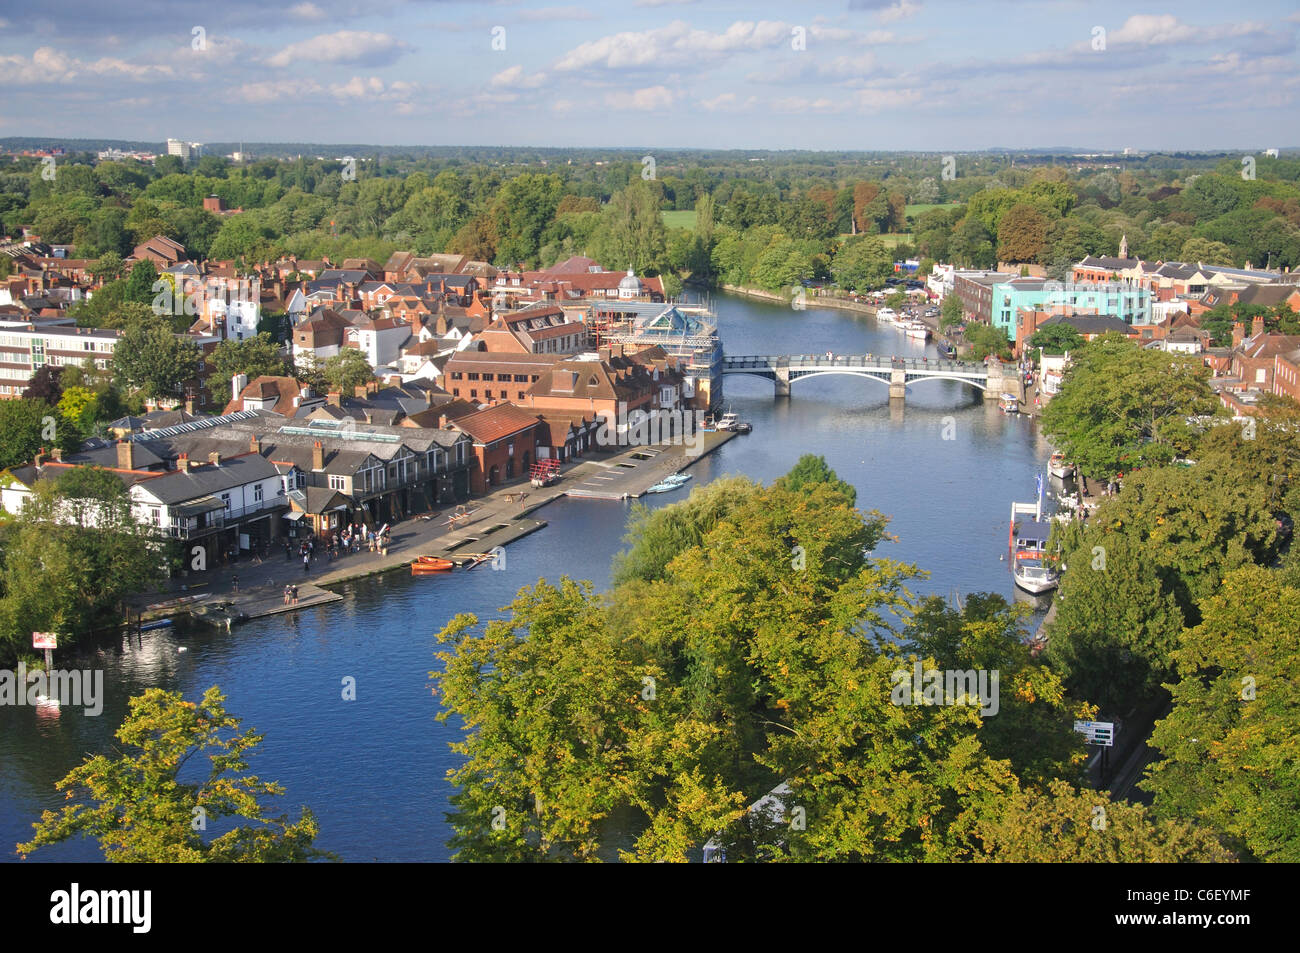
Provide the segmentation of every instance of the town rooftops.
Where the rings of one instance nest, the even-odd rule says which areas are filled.
[[[187,471],[182,469],[165,472],[143,483],[145,491],[164,504],[184,502],[262,480],[279,477],[272,464],[257,453],[246,452],[239,455],[222,458],[219,465],[194,462]]]
[[[476,445],[489,444],[539,425],[539,417],[508,403],[502,403],[483,411],[457,418],[454,422],[454,426],[468,434]]]

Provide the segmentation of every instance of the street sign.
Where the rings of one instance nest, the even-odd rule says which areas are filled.
[[[41,632],[33,632],[33,649],[39,649],[52,650],[57,649],[57,636],[55,633]]]
[[[1104,746],[1113,746],[1114,732],[1114,724],[1106,722],[1074,721],[1074,731],[1085,734],[1087,743]]]

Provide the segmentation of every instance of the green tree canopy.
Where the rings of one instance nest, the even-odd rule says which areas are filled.
[[[1060,391],[1043,411],[1042,424],[1045,435],[1090,478],[1106,480],[1135,468],[1165,464],[1188,453],[1195,444],[1195,433],[1187,418],[1216,414],[1220,405],[1207,384],[1208,371],[1197,359],[1146,349],[1114,332],[1095,339],[1074,352]]]
[[[253,337],[241,340],[227,339],[216,346],[207,358],[207,363],[212,369],[209,388],[217,404],[222,405],[229,399],[231,378],[237,374],[246,374],[250,381],[259,376],[285,376],[289,369],[279,346],[272,339],[270,334],[263,332]]]
[[[180,394],[183,383],[197,376],[198,352],[193,343],[178,336],[167,321],[151,314],[147,317],[134,315],[127,323],[115,347],[113,365],[115,375],[125,388],[137,391],[146,397],[160,397]]]
[[[1294,767],[1300,759],[1296,698],[1300,688],[1300,642],[1300,591],[1261,567],[1245,567],[1225,575],[1220,587],[1202,603],[1202,624],[1186,632],[1174,656],[1178,671],[1171,713],[1156,725],[1151,742],[1162,754],[1140,786],[1154,793],[1154,811],[1166,818],[1195,819],[1225,833],[1229,841],[1257,860],[1288,862],[1300,861],[1300,783]]]
[[[92,755],[55,785],[72,801],[58,812],[44,811],[32,840],[17,846],[23,857],[43,846],[86,835],[97,839],[108,861],[159,863],[301,862],[332,857],[312,846],[320,828],[310,810],[304,807],[299,820],[266,816],[264,800],[283,794],[283,786],[248,773],[250,758],[264,737],[252,731],[240,731],[241,720],[227,712],[219,688],[213,686],[198,703],[185,701],[180,693],[153,688],[129,700],[129,713],[115,735],[123,748],[116,756]],[[206,824],[228,817],[246,822],[216,837],[205,839]],[[181,771],[193,760],[195,769],[206,759],[207,770],[186,778]]]

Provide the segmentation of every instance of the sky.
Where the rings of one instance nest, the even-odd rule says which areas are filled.
[[[1287,148],[1300,145],[1300,5],[1294,0],[1253,0],[1249,3],[1143,0],[841,0],[837,3],[704,0],[633,0],[601,3],[306,0],[281,4],[262,0],[60,0],[24,6],[0,0],[0,135],[161,140],[457,145],[944,151],[1071,146],[1091,150],[1194,150]]]

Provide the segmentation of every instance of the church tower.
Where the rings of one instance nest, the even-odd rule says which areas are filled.
[[[1119,248],[1119,258],[1128,258],[1128,250],[1126,234],[1122,236]]]

